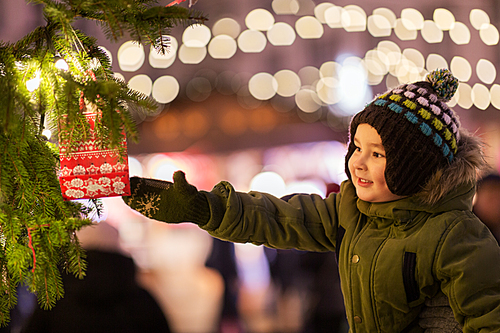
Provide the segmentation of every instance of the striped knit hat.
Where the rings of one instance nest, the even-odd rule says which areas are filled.
[[[353,117],[350,127],[350,141],[346,158],[346,173],[351,178],[348,168],[348,161],[355,150],[353,140],[358,124],[367,123],[376,129],[381,138],[386,154],[386,165],[385,176],[388,187],[392,193],[402,196],[412,195],[420,191],[430,177],[441,167],[453,161],[460,138],[458,129],[460,125],[457,115],[445,103],[452,98],[458,87],[458,81],[447,68],[428,73],[425,81],[401,85],[377,97],[360,112]]]

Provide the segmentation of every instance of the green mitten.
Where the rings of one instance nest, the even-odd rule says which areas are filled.
[[[122,197],[125,203],[138,212],[149,218],[169,223],[192,222],[202,225],[206,224],[210,218],[210,209],[205,195],[199,192],[196,187],[186,182],[185,175],[182,171],[176,171],[173,176],[174,182],[163,181],[152,179],[136,177],[131,177],[130,181],[131,191],[131,196],[126,197]]]

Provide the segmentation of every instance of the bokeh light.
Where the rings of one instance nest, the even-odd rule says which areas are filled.
[[[286,187],[285,182],[281,176],[277,173],[272,171],[266,171],[260,173],[253,177],[250,183],[250,190],[263,192],[275,195],[275,196],[280,197],[286,194]]]
[[[325,24],[327,23],[327,21],[325,17],[325,11],[330,8],[334,6],[334,4],[326,2],[325,2],[318,4],[314,9],[314,15],[318,20],[320,23]]]
[[[299,2],[296,0],[273,0],[271,5],[274,12],[278,15],[293,15],[297,14],[300,8]]]
[[[406,8],[401,11],[401,21],[404,26],[409,30],[420,30],[423,28],[424,24],[424,18],[422,14],[417,10],[413,8]]]
[[[262,32],[254,30],[244,30],[240,35],[237,40],[240,50],[245,53],[258,53],[263,51],[267,44],[267,40],[265,36]]]
[[[405,19],[397,18],[396,23],[394,30],[395,33],[398,38],[403,41],[411,40],[415,40],[417,37],[417,31],[413,26],[413,29],[408,29],[408,27],[412,27],[413,25],[412,21],[404,22]]]
[[[480,59],[477,64],[476,67],[476,73],[479,79],[486,84],[491,84],[495,81],[497,73],[495,65],[490,61],[485,59]]]
[[[209,43],[211,36],[211,32],[209,28],[205,25],[201,24],[194,24],[187,27],[184,31],[182,37],[182,43],[188,47],[197,48],[205,47]]]
[[[426,63],[426,68],[429,72],[434,70],[439,69],[445,68],[448,69],[448,65],[446,59],[441,55],[432,53],[427,56]]]
[[[490,46],[497,45],[499,41],[499,34],[498,30],[494,25],[491,24],[482,26],[480,30],[479,29],[481,39],[486,45]]]
[[[180,88],[178,81],[172,76],[166,75],[160,77],[154,81],[152,89],[152,97],[157,101],[164,104],[169,103],[174,100],[177,96],[179,92]]]
[[[471,78],[472,72],[472,68],[468,60],[464,58],[459,56],[456,56],[452,58],[450,65],[450,69],[453,74],[459,81],[463,82],[467,82]]]
[[[208,46],[208,52],[212,58],[217,59],[228,59],[232,57],[236,53],[237,49],[237,44],[235,40],[232,36],[222,34],[214,37],[210,42]]]
[[[315,17],[311,16],[303,16],[296,21],[295,26],[297,33],[301,38],[306,39],[316,39],[321,38],[324,32],[323,26]]]
[[[268,73],[256,73],[249,81],[248,87],[250,92],[253,97],[259,100],[267,100],[273,97],[276,93],[278,89],[278,83],[276,79],[272,75]]]
[[[457,90],[458,98],[458,105],[463,108],[465,109],[469,109],[473,105],[472,94],[472,88],[467,83],[461,82]]]
[[[205,58],[207,54],[207,49],[205,46],[201,47],[192,47],[186,45],[186,44],[182,44],[179,50],[179,55],[178,53],[179,60],[185,64],[198,64],[205,59]]]
[[[443,32],[435,22],[431,20],[426,20],[421,31],[422,38],[428,43],[438,43],[442,42],[444,36]]]
[[[131,72],[137,71],[143,64],[145,60],[145,54],[143,45],[132,41],[127,41],[122,44],[118,50],[117,55],[119,66],[122,71]]]
[[[324,13],[324,17],[327,24],[330,28],[342,28],[342,15],[345,11],[344,8],[337,6],[334,5],[326,9]]]
[[[369,33],[374,37],[386,37],[391,35],[392,31],[392,25],[390,21],[384,16],[376,14],[375,14],[368,17],[368,21],[367,26]]]
[[[486,110],[490,104],[490,92],[488,88],[482,84],[478,83],[476,83],[472,88],[471,95],[471,99],[473,103],[478,109],[482,110]]]
[[[312,113],[318,110],[321,106],[321,100],[313,89],[307,88],[302,88],[296,93],[295,97],[295,101],[299,109],[306,113]]]
[[[178,42],[176,38],[172,36],[167,36],[170,40],[168,49],[162,54],[160,50],[156,50],[153,46],[150,47],[149,58],[149,62],[152,68],[168,68],[174,63],[178,49]]]
[[[458,45],[462,45],[467,44],[470,42],[471,36],[470,32],[468,28],[464,23],[460,22],[455,22],[454,26],[450,29],[449,34],[451,39]]]
[[[285,46],[292,45],[296,39],[296,35],[294,29],[287,23],[282,22],[278,22],[271,27],[267,32],[267,37],[270,43],[275,46]]]
[[[267,31],[272,27],[275,21],[274,16],[270,12],[262,8],[258,8],[253,10],[248,13],[245,19],[245,23],[248,29],[253,30]]]
[[[442,30],[446,31],[452,29],[455,23],[455,18],[453,14],[448,9],[442,8],[437,8],[436,10],[435,8],[433,15],[433,19],[437,26]]]
[[[223,35],[227,35],[235,39],[237,38],[241,31],[241,27],[237,21],[231,18],[224,18],[220,19],[214,24],[212,28],[212,32],[213,36]]]
[[[277,94],[284,97],[291,97],[297,93],[301,86],[301,81],[298,75],[294,72],[290,70],[282,70],[275,73],[274,77],[277,83],[278,83]]]
[[[134,76],[129,80],[128,85],[130,88],[143,94],[147,96],[151,95],[152,89],[152,82],[151,78],[147,75],[143,74],[139,74]]]
[[[500,110],[500,85],[498,84],[493,84],[490,89],[491,103],[496,109]]]
[[[484,11],[480,9],[472,9],[469,15],[469,19],[473,27],[477,30],[488,27],[490,24],[490,19],[488,14]]]
[[[360,6],[354,5],[346,5],[341,15],[341,20],[342,26],[346,31],[350,32],[365,31],[367,23],[367,16],[364,10]]]

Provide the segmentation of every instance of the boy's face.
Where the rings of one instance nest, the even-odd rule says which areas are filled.
[[[396,200],[403,197],[393,194],[388,187],[385,178],[386,156],[382,141],[377,131],[371,125],[363,123],[358,125],[355,136],[353,140],[356,149],[348,161],[348,167],[358,196],[361,200],[371,202],[384,202]]]

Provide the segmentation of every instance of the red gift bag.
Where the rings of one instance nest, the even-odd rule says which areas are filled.
[[[84,114],[89,122],[91,135],[89,140],[77,143],[77,148],[70,153],[67,152],[68,142],[60,142],[60,173],[59,178],[63,199],[68,200],[117,196],[125,196],[130,195],[129,173],[126,140],[125,134],[123,135],[122,150],[114,149],[103,149],[98,147],[94,135],[94,126],[98,113],[94,111],[89,111],[90,108],[85,108],[88,110]]]

